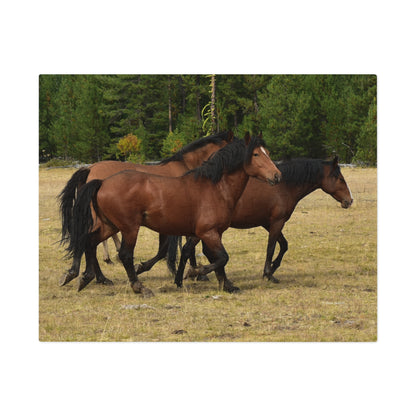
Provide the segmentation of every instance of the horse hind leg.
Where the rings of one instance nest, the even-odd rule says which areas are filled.
[[[119,252],[121,247],[121,242],[117,234],[113,234],[115,235],[112,235],[112,238],[116,248],[117,252]]]
[[[141,294],[145,297],[149,297],[154,296],[152,291],[144,286],[142,282],[141,283],[137,277],[136,272],[134,266],[133,257],[134,249],[136,242],[137,237],[138,229],[134,232],[130,232],[129,234],[122,233],[122,238],[121,247],[119,253],[119,257],[122,262],[128,276],[132,290],[136,293]]]
[[[283,227],[284,222],[279,221],[272,224],[269,230],[268,228],[269,234],[268,241],[266,258],[263,275],[263,278],[266,278],[273,283],[279,283],[280,281],[272,275],[279,266],[282,258],[286,250],[284,250],[284,242],[286,242],[286,246],[287,248],[287,243],[281,231]],[[277,241],[279,242],[280,248],[279,254],[274,262],[272,262],[275,249]]]
[[[196,243],[197,245],[200,240],[196,237],[192,237],[187,239],[187,241],[183,247],[181,253],[181,255],[178,267],[176,274],[174,283],[176,284],[179,289],[183,286],[183,275],[186,264],[187,261],[192,253],[192,251],[195,247]]]
[[[279,268],[284,255],[288,250],[288,243],[286,239],[283,234],[284,233],[280,233],[278,240],[280,246],[280,250],[278,255],[272,264],[272,273],[273,273]]]
[[[109,253],[108,247],[108,243],[107,240],[105,240],[102,242],[103,252],[103,258],[104,262],[110,265],[112,265],[114,264],[111,259]]]
[[[93,280],[96,275],[95,265],[96,259],[96,249],[97,245],[92,240],[92,236],[93,235],[89,234],[85,252],[86,264],[86,268],[83,274],[79,280],[78,292],[82,290]]]
[[[66,271],[59,281],[59,286],[63,286],[67,284],[77,277],[79,274],[80,267],[81,261],[81,257],[77,256],[73,258],[73,261],[70,269]]]
[[[102,271],[100,267],[97,259],[96,256],[95,256],[93,264],[94,264],[94,266],[96,281],[98,284],[109,285],[114,285],[113,281],[112,281],[106,277],[105,276]]]
[[[273,255],[275,250],[276,244],[276,237],[273,233],[269,233],[266,258],[263,274],[263,278],[265,278],[274,283],[278,283],[280,281],[273,276],[272,263]]]
[[[110,257],[107,240],[105,240],[102,242],[103,248],[103,259],[107,264],[112,265],[114,264]],[[111,236],[115,245],[117,252],[119,252],[121,245],[121,243],[116,233],[115,235]]]
[[[78,290],[79,291],[83,289],[96,277],[97,283],[108,285],[112,285],[114,284],[110,279],[106,278],[102,272],[97,259],[97,247],[100,242],[105,241],[114,230],[109,229],[108,227],[103,226],[98,230],[89,234],[85,252],[86,264],[86,269],[82,277],[80,278]]]

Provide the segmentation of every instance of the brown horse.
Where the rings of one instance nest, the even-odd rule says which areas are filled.
[[[119,256],[124,266],[134,292],[149,295],[153,294],[138,280],[133,263],[133,252],[140,227],[145,226],[164,235],[185,235],[204,242],[211,264],[205,267],[204,272],[216,271],[220,289],[230,292],[238,290],[226,277],[224,268],[228,260],[228,256],[221,242],[222,233],[229,227],[233,210],[251,175],[275,185],[281,178],[281,173],[270,159],[261,139],[246,137],[246,145],[242,140],[235,138],[232,142],[221,149],[199,167],[178,178],[158,176],[135,171],[123,171],[104,180],[94,180],[83,186],[75,203],[68,250],[71,256],[81,256],[85,251],[86,259],[86,269],[79,283],[79,291],[97,276],[103,277],[96,256],[96,248],[99,243],[119,231],[123,234]],[[182,282],[181,268],[179,266],[176,282]],[[97,217],[92,217],[91,202]]]
[[[335,200],[341,203],[342,208],[349,208],[353,202],[350,190],[341,172],[338,162],[338,156],[331,161],[326,161],[315,159],[296,159],[275,164],[282,173],[282,180],[276,187],[269,187],[255,179],[250,179],[241,197],[238,201],[231,222],[231,227],[239,229],[246,229],[261,226],[269,232],[266,259],[263,276],[274,283],[280,282],[273,275],[280,265],[283,257],[288,248],[288,243],[282,232],[284,225],[290,218],[299,201],[315,190],[320,189],[332,196]],[[198,275],[194,253],[191,253],[190,258],[191,268],[188,273],[188,277],[194,277]],[[279,243],[280,249],[277,257],[272,261],[277,241]]]
[[[199,166],[212,154],[223,147],[233,139],[233,132],[224,132],[202,138],[187,145],[175,154],[156,165],[143,165],[117,161],[104,161],[96,163],[87,168],[82,168],[75,172],[62,191],[59,196],[60,204],[60,210],[62,221],[62,242],[67,241],[69,237],[71,229],[73,208],[76,198],[77,193],[82,185],[96,179],[104,179],[112,175],[125,170],[134,170],[164,176],[170,176],[177,177],[182,175],[186,172]],[[167,236],[159,235],[159,250],[155,257],[137,266],[138,273],[149,270],[155,263],[166,256],[168,246],[167,241]],[[64,274],[60,281],[60,285],[66,284],[78,276],[80,266],[81,258],[74,257],[71,268]],[[104,259],[107,263],[111,262],[108,252],[106,240],[103,241],[104,253]],[[112,236],[116,246],[118,252],[121,244],[116,234]],[[106,279],[102,280],[98,280],[98,283],[108,284],[112,284],[111,280]]]

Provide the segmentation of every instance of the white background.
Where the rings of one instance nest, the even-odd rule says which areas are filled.
[[[0,128],[1,206],[1,303],[0,408],[3,414],[80,415],[176,414],[187,415],[239,414],[326,415],[414,414],[415,364],[415,198],[415,38],[414,12],[410,1],[383,2],[356,0],[341,3],[332,1],[275,1],[237,2],[153,1],[149,2],[107,1],[96,2],[82,1],[63,2],[39,1],[2,2],[0,9],[1,124]],[[349,73],[377,74],[378,83],[378,341],[374,343],[88,343],[39,343],[38,338],[38,75],[56,73]]]

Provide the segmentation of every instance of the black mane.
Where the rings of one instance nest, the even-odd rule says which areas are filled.
[[[282,181],[289,184],[298,185],[305,183],[318,183],[322,180],[324,173],[324,167],[333,164],[333,162],[319,159],[307,159],[302,158],[279,162],[275,162],[275,164],[282,173]],[[337,177],[340,175],[340,169],[337,164],[335,168],[331,171],[331,175]]]
[[[214,183],[218,183],[222,177],[224,173],[231,173],[242,167],[244,162],[249,162],[254,148],[265,145],[263,140],[257,137],[252,137],[247,147],[245,146],[244,141],[238,138],[234,137],[233,141],[210,156],[211,157],[200,166],[186,173],[185,175],[193,174],[195,178],[206,178],[210,180]]]
[[[226,141],[228,137],[228,132],[222,132],[213,135],[201,138],[188,144],[176,153],[170,157],[166,158],[159,162],[160,166],[170,162],[177,161],[182,161],[185,154],[192,152],[196,150],[209,144],[221,144],[222,141]]]

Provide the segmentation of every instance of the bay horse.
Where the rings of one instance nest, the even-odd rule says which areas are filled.
[[[231,220],[231,228],[246,229],[261,226],[269,232],[266,259],[262,276],[274,283],[280,282],[273,275],[280,265],[284,255],[288,249],[288,243],[282,232],[285,223],[289,220],[299,201],[315,190],[320,189],[331,196],[337,201],[341,203],[341,207],[347,209],[353,204],[353,197],[340,169],[337,155],[332,161],[326,161],[318,159],[297,159],[276,163],[277,168],[282,172],[282,181],[274,187],[268,187],[256,179],[250,178],[246,187],[241,197],[238,201]],[[196,266],[195,254],[191,251],[190,258],[191,266],[187,276],[192,278],[197,277],[201,280],[206,280],[199,276],[198,268]],[[273,260],[274,251],[278,241],[280,248],[277,257]],[[172,239],[170,243],[176,241]]]
[[[97,276],[103,277],[96,256],[96,248],[99,243],[120,231],[123,236],[119,255],[127,274],[133,291],[150,297],[153,293],[138,280],[133,262],[133,254],[140,226],[145,226],[163,235],[185,235],[203,241],[211,265],[205,266],[204,273],[215,271],[219,282],[220,290],[231,292],[238,290],[227,278],[224,269],[229,257],[221,241],[223,232],[229,227],[233,210],[247,183],[250,175],[275,185],[281,178],[281,173],[269,157],[262,140],[256,137],[250,138],[247,134],[245,142],[237,138],[215,153],[199,167],[180,177],[164,177],[136,171],[124,171],[103,180],[93,180],[82,187],[73,210],[73,219],[68,250],[70,257],[86,255],[86,269],[79,281],[79,291]],[[180,264],[175,281],[180,288],[183,278],[183,269]]]
[[[158,165],[144,165],[118,161],[100,161],[87,168],[81,168],[74,173],[58,197],[60,204],[60,212],[62,221],[61,242],[68,241],[71,229],[73,209],[77,194],[84,184],[96,179],[104,179],[112,175],[125,170],[133,170],[165,176],[178,177],[202,164],[212,154],[232,141],[234,134],[230,131],[201,138],[185,146],[172,156],[163,160]],[[147,271],[158,261],[166,256],[168,247],[167,236],[159,235],[159,250],[155,257],[136,266],[137,273]],[[65,285],[78,276],[81,258],[74,257],[71,268],[60,278],[60,286]],[[106,239],[103,244],[105,262],[111,263]],[[116,234],[112,236],[118,252],[122,244]],[[112,281],[108,279],[103,279],[96,282],[111,285]],[[174,262],[171,271],[174,271]]]

